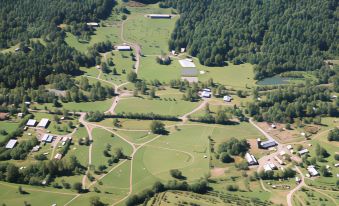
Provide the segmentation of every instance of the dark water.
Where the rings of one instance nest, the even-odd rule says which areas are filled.
[[[288,84],[289,82],[289,78],[286,78],[278,76],[276,76],[272,77],[266,78],[262,80],[257,82],[258,85],[275,85]]]

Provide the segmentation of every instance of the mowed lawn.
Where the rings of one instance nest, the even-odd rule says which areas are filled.
[[[110,107],[112,103],[112,99],[107,99],[103,101],[87,102],[81,102],[75,103],[77,102],[62,103],[63,108],[64,108],[71,111],[81,111],[85,112],[94,111],[104,112],[108,110]],[[34,107],[35,105],[37,109],[44,109],[45,105],[48,109],[53,110],[55,109],[51,103],[47,103],[45,104],[36,104],[32,106]]]
[[[208,136],[212,134],[213,128],[201,126],[185,126],[179,127],[179,131],[174,132],[167,136],[162,136],[140,149],[136,154],[133,163],[133,173],[134,191],[139,191],[147,187],[157,180],[166,181],[172,179],[169,173],[170,169],[180,169],[188,181],[196,180],[208,173],[209,169],[209,149]],[[205,154],[207,158],[204,158]]]
[[[158,80],[161,82],[169,83],[170,80],[176,80],[181,78],[181,67],[178,61],[174,59],[170,65],[161,65],[156,62],[156,56],[148,56],[146,57],[142,57],[141,59],[141,63],[139,73],[139,77],[140,79],[153,80]]]
[[[9,134],[17,129],[19,125],[19,123],[15,122],[4,121],[0,121],[0,130],[4,130]],[[3,141],[5,139],[6,135],[4,135],[0,134],[0,141]]]
[[[107,41],[107,40],[111,42],[116,45],[120,43],[120,37],[119,39],[120,31],[120,26],[118,25],[113,26],[115,27],[100,27],[96,28],[95,34],[91,36],[91,40],[88,42],[83,43],[78,41],[76,37],[72,34],[68,32],[65,40],[68,45],[83,53],[87,52],[88,47],[90,47],[97,43]]]
[[[175,23],[178,18],[179,17],[175,17],[171,19],[152,19],[145,17],[146,13],[141,14],[137,14],[130,16],[128,20],[124,26],[124,35],[125,39],[132,42],[136,42],[141,45],[142,54],[149,55],[159,54],[163,51],[164,52],[168,52],[168,41],[173,30],[175,26]]]
[[[64,205],[69,201],[77,195],[67,190],[60,190],[51,188],[35,187],[26,185],[22,186],[23,190],[29,193],[24,195],[19,194],[18,189],[19,185],[2,182],[0,182],[0,204],[2,205],[13,206],[24,205],[25,200],[29,204],[33,206],[38,205],[53,205],[51,204]]]
[[[92,164],[96,166],[97,167],[100,165],[106,165],[107,167],[107,160],[110,158],[103,155],[103,152],[106,148],[107,144],[110,144],[113,152],[115,148],[120,148],[122,149],[124,154],[129,156],[132,152],[132,147],[127,143],[115,135],[113,138],[111,133],[105,130],[95,128],[92,133],[93,137],[93,141],[92,160]]]
[[[195,102],[190,102],[181,100],[177,98],[176,97],[176,101],[172,100],[171,101],[167,99],[167,101],[162,97],[161,99],[157,98],[152,100],[144,98],[133,98],[123,99],[121,100],[116,108],[116,113],[130,113],[128,112],[135,113],[151,113],[163,115],[171,115],[178,116],[183,115],[191,111],[199,105],[199,103]]]

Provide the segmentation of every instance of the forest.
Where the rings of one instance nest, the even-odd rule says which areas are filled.
[[[26,40],[30,38],[39,38],[41,37],[53,40],[58,30],[61,30],[57,26],[63,23],[67,24],[82,23],[99,20],[105,18],[111,14],[112,7],[116,4],[114,0],[60,0],[56,1],[52,0],[2,0],[0,10],[1,17],[0,20],[0,48],[7,48],[10,46]]]
[[[164,7],[169,6],[177,8],[181,16],[169,42],[169,47],[178,51],[185,46],[191,55],[198,57],[203,65],[218,66],[223,65],[225,61],[231,61],[236,64],[247,62],[255,64],[255,78],[260,79],[287,71],[308,71],[320,69],[323,64],[324,59],[330,59],[339,55],[338,33],[339,23],[338,0],[303,0],[299,1],[289,0],[279,0],[275,1],[265,0],[175,0],[165,0],[160,4]]]

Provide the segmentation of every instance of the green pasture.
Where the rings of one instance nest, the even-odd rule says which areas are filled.
[[[102,129],[96,129],[98,128],[94,129],[92,134],[93,138],[92,162],[92,164],[96,166],[96,167],[100,165],[107,165],[107,161],[109,158],[104,156],[102,152],[106,149],[106,145],[109,144],[112,146],[112,151],[116,148],[122,148],[123,152],[125,155],[129,155],[132,153],[132,149],[130,145],[115,135],[113,138],[111,133]]]
[[[62,103],[62,107],[68,110],[73,111],[84,111],[82,112],[97,111],[102,112],[107,111],[110,107],[112,103],[112,99],[107,99],[102,101],[88,102],[81,102],[75,103],[77,102]],[[55,108],[51,103],[48,103],[44,104],[34,104],[33,107],[35,106],[38,109],[44,109],[46,105],[47,109],[49,109],[53,111]]]
[[[19,185],[10,183],[0,182],[0,205],[15,206],[22,205],[26,202],[33,206],[42,204],[47,205],[57,204],[58,205],[65,205],[69,201],[76,196],[76,194],[66,190],[61,190],[50,188],[35,187],[26,185],[22,186],[23,190],[27,192],[27,194],[19,194],[18,189]]]
[[[17,122],[4,121],[0,121],[0,130],[4,130],[9,134],[17,129],[19,125],[19,123]],[[0,141],[4,140],[6,136],[7,135],[4,135],[0,134]]]
[[[67,156],[69,156],[74,155],[82,165],[86,167],[88,164],[88,157],[89,147],[85,145],[79,145],[79,139],[85,138],[89,136],[85,127],[79,127],[78,129],[72,137],[72,144],[69,151],[68,150]]]
[[[121,112],[127,113],[131,112],[132,113],[151,113],[163,115],[173,115],[177,116],[182,115],[191,111],[196,107],[198,106],[198,103],[185,101],[177,99],[176,101],[172,100],[158,99],[159,98],[155,99],[152,100],[144,98],[130,98],[126,99],[122,99],[119,103],[116,108],[116,113],[123,113]]]
[[[139,14],[132,14],[125,23],[124,28],[124,38],[129,41],[133,42],[137,42],[141,47],[142,54],[149,55],[160,54],[162,51],[167,53],[168,49],[168,41],[173,30],[175,26],[175,23],[178,18],[179,17],[175,17],[171,19],[151,19],[144,16],[148,13],[143,13]]]
[[[67,37],[66,35],[65,41],[68,45],[83,53],[86,53],[87,49],[97,43],[107,41],[107,40],[111,42],[116,45],[116,44],[120,43],[120,30],[119,25],[114,25],[114,27],[100,27],[96,28],[95,34],[91,36],[91,40],[88,42],[79,42],[76,36],[68,32],[67,33]]]

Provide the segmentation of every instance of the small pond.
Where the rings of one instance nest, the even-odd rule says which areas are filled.
[[[258,85],[277,85],[288,84],[290,79],[291,78],[287,78],[279,76],[276,76],[272,77],[266,78],[262,80],[261,80],[256,83]]]

